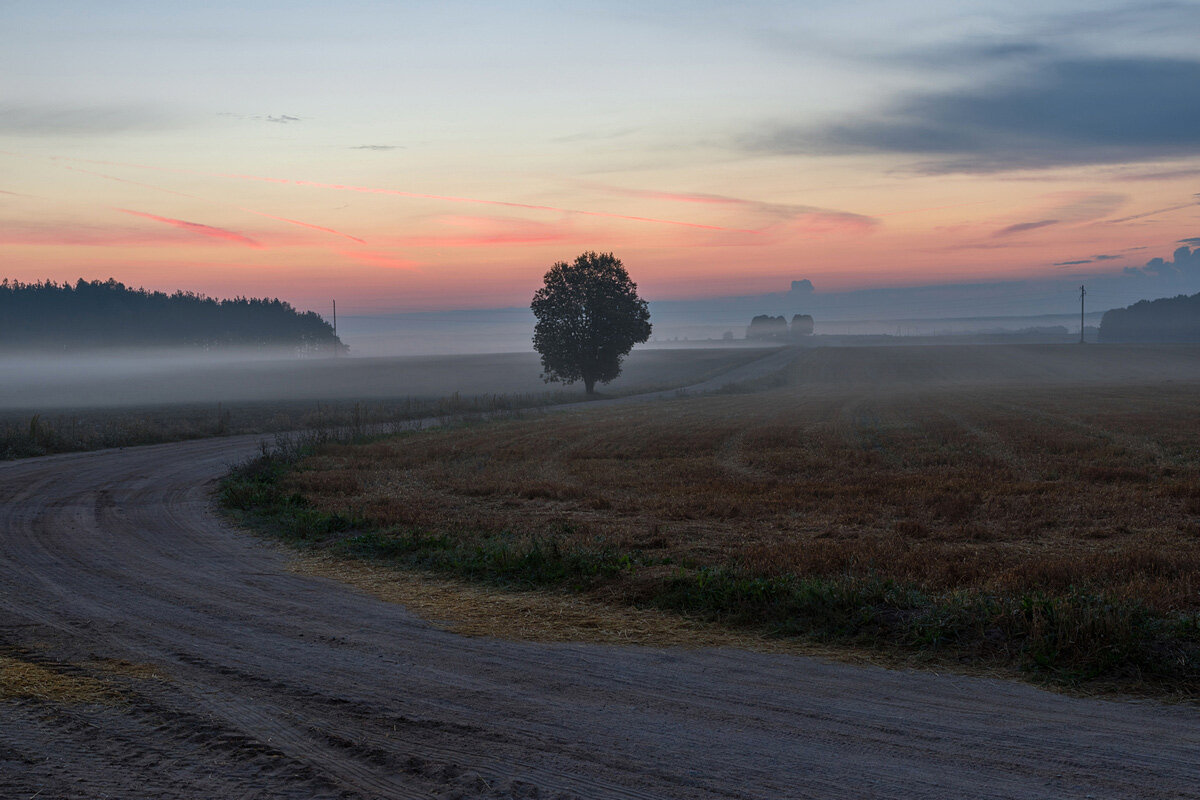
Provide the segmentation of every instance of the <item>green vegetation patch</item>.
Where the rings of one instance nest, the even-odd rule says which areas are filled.
[[[373,529],[363,517],[317,511],[301,494],[284,490],[280,483],[301,455],[315,448],[302,446],[291,451],[273,450],[233,470],[220,484],[221,505],[237,514],[239,518],[296,546],[321,550],[343,557],[388,563],[518,588],[568,588],[580,590],[649,562],[637,554],[623,553],[609,547],[564,549],[556,539],[544,537],[450,535],[413,528]]]

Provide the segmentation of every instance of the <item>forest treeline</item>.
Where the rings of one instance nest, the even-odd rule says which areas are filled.
[[[192,347],[206,349],[236,346],[255,346],[291,349],[299,353],[326,353],[349,349],[336,338],[332,326],[314,312],[302,312],[278,299],[239,298],[219,300],[193,292],[177,291],[172,294],[131,288],[111,278],[106,281],[78,281],[74,284],[48,281],[35,283],[0,281],[0,350],[77,350],[112,347]]]
[[[1175,297],[1141,301],[1125,308],[1106,311],[1102,317],[1099,334],[1102,341],[1123,342],[1200,342],[1200,293],[1191,296],[1181,295]]]

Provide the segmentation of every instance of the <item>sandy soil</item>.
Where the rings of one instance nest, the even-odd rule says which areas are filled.
[[[254,452],[257,436],[50,457],[0,464],[0,656],[34,676],[54,674],[73,689],[14,690],[0,702],[0,796],[18,798],[409,797],[552,798],[1200,798],[1200,710],[1187,706],[1071,698],[997,680],[895,671],[729,649],[684,650],[578,644],[535,644],[466,637],[437,628],[405,610],[338,583],[288,571],[289,554],[228,527],[214,515],[210,491],[228,464]],[[98,681],[106,691],[82,691]]]

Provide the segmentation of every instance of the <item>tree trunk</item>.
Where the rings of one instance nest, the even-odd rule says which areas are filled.
[[[595,394],[594,387],[595,383],[595,379],[590,377],[585,376],[583,379],[585,386],[585,391],[588,396],[594,396]]]

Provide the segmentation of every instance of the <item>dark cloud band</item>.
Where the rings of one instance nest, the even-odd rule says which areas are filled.
[[[896,153],[928,158],[926,169],[931,172],[981,172],[1075,164],[1132,162],[1195,155],[1200,147],[1200,62],[1175,59],[1071,59],[1044,63],[1013,79],[955,92],[914,95],[873,115],[819,127],[782,127],[743,143],[752,150],[785,154]]]

